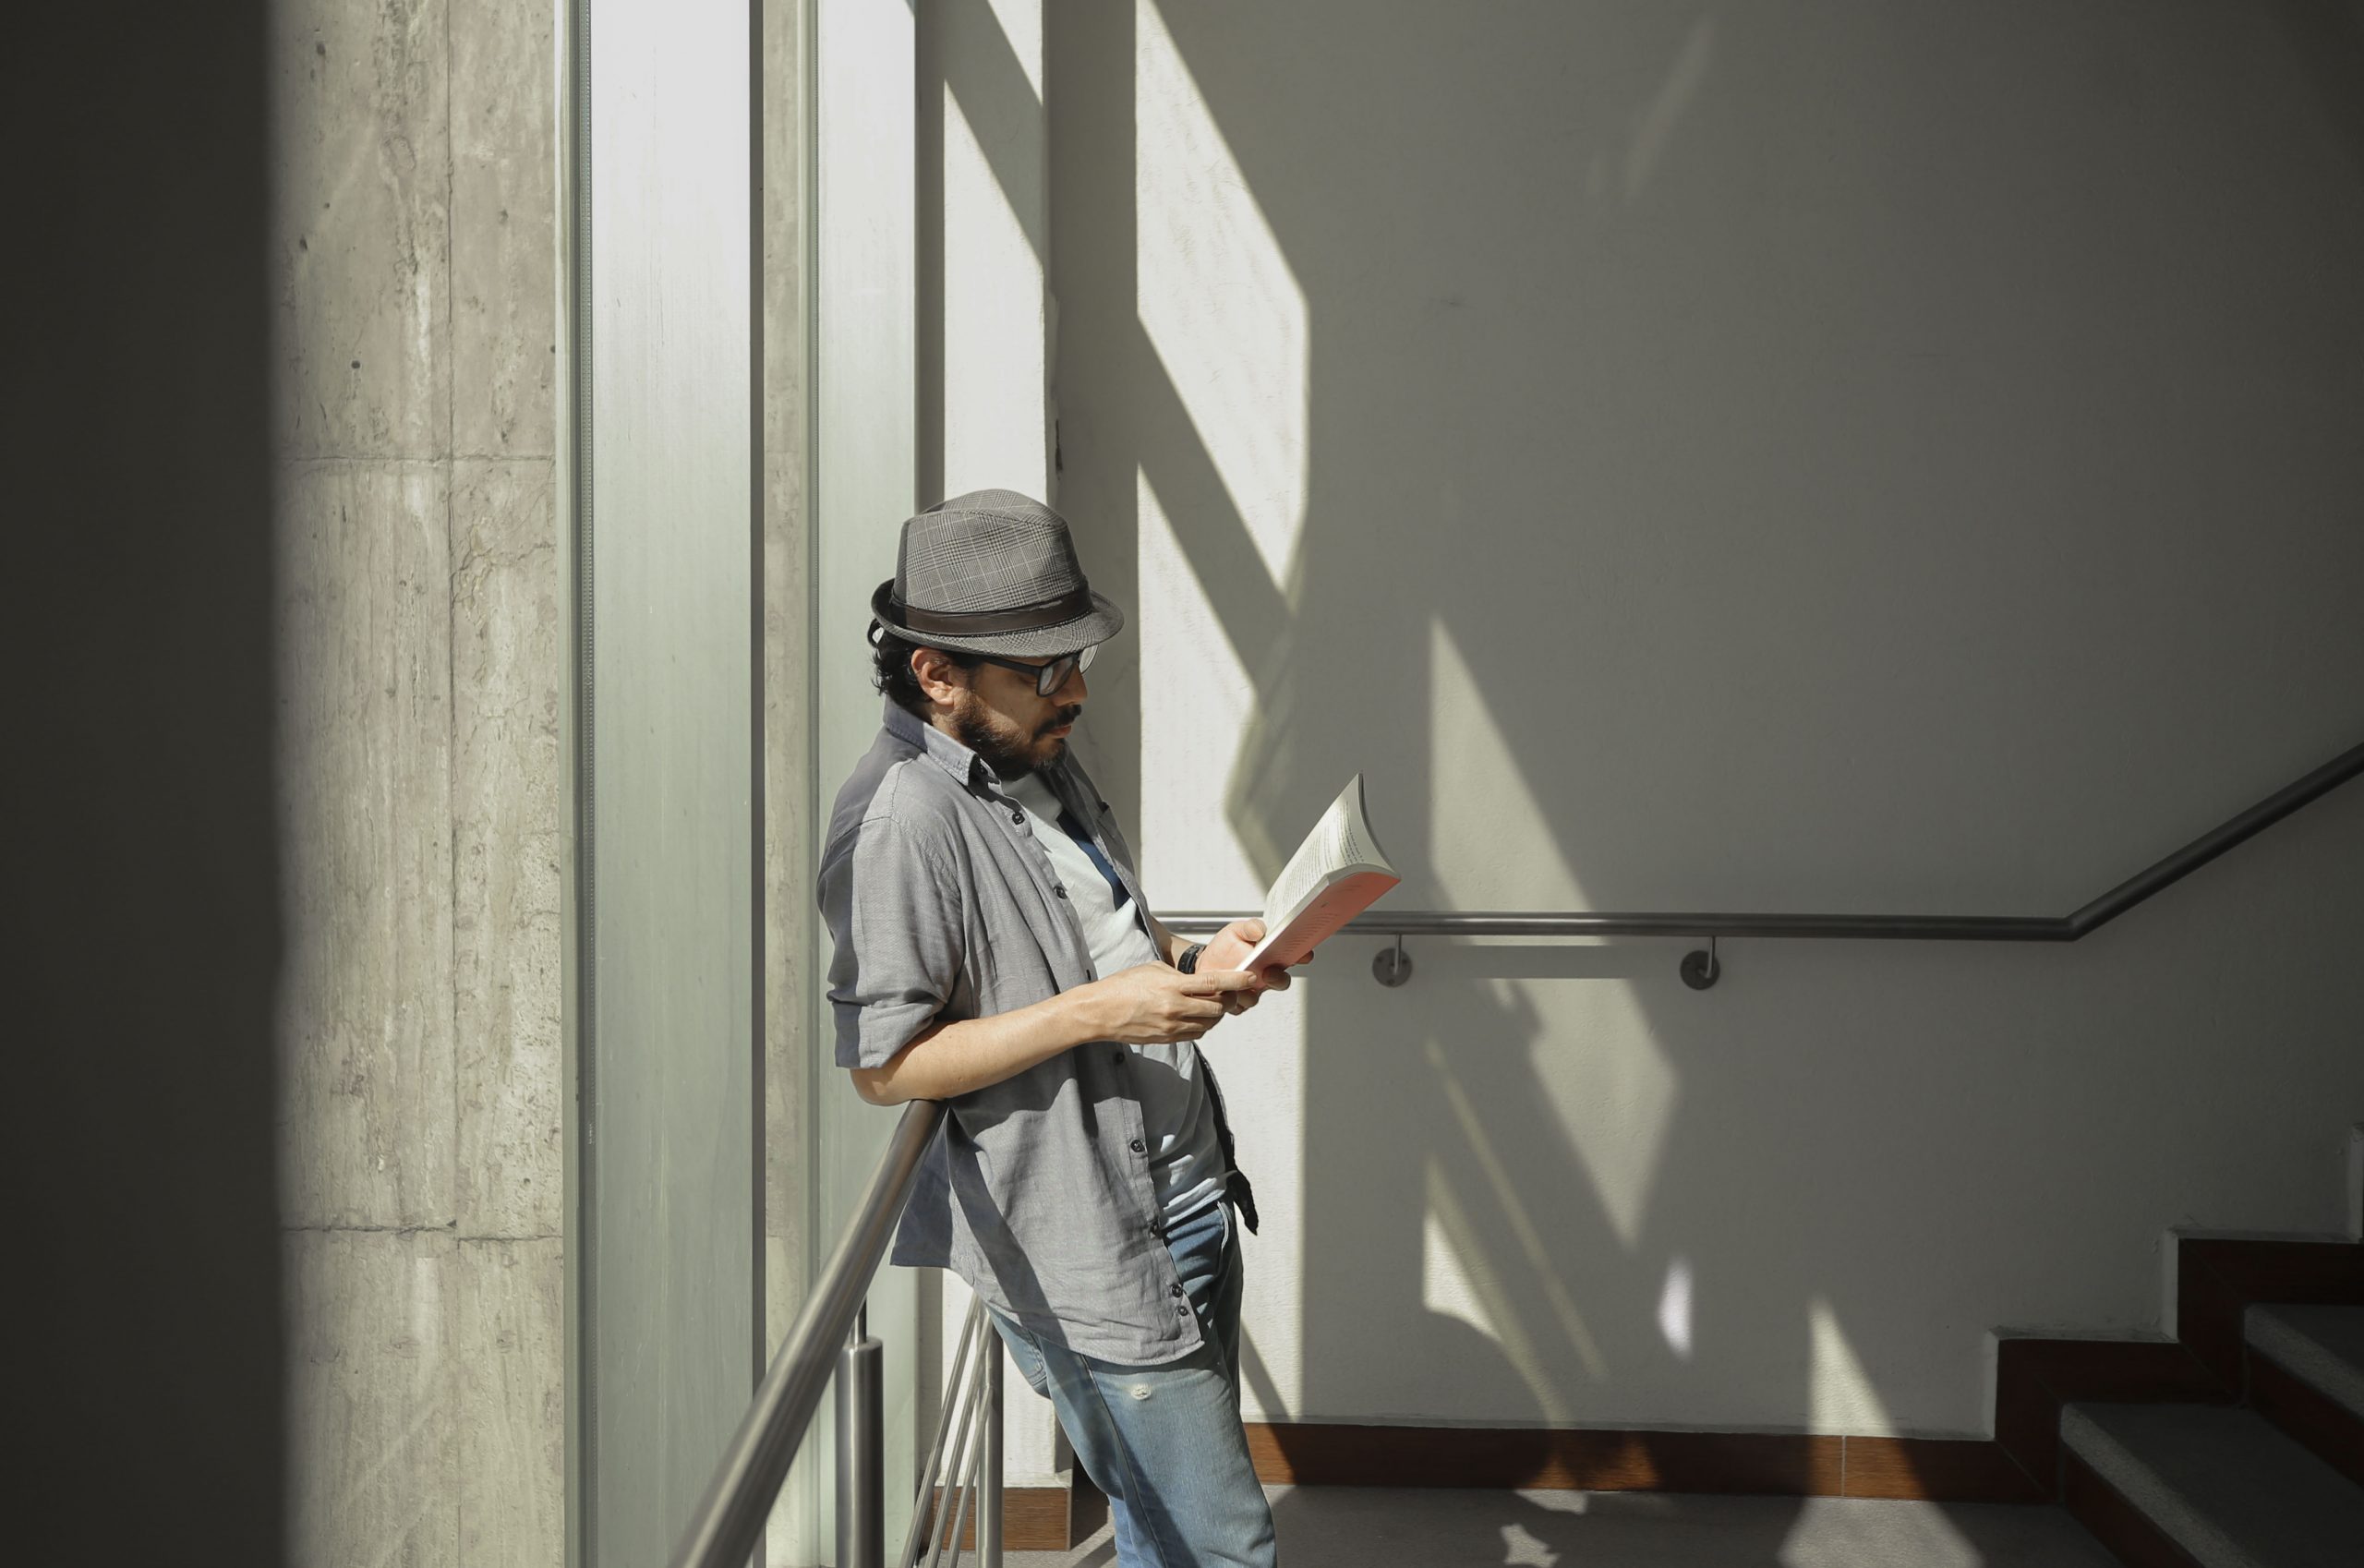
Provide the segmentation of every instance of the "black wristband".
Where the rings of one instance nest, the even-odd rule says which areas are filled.
[[[1206,943],[1195,943],[1186,947],[1174,965],[1178,971],[1187,974],[1194,973],[1199,959],[1205,949]]]

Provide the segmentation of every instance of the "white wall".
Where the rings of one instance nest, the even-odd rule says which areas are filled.
[[[2354,6],[1199,4],[1055,4],[1048,55],[1061,504],[1134,626],[1095,669],[1083,747],[1140,832],[1149,888],[1164,909],[1248,908],[1315,813],[1358,767],[1410,908],[2063,913],[2364,735],[2364,23]],[[1732,942],[1714,992],[1679,983],[1680,943],[1484,947],[1420,942],[1407,990],[1373,984],[1368,940],[1326,950],[1301,988],[1212,1037],[1267,1220],[1248,1251],[1250,1418],[1981,1433],[1994,1329],[2153,1325],[2165,1226],[2339,1230],[2345,1128],[2364,1116],[2364,791],[2349,789],[2075,947]]]

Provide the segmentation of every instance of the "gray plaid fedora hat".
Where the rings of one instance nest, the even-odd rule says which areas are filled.
[[[1122,629],[1125,616],[1114,602],[1089,587],[1064,519],[1040,501],[1007,489],[984,489],[948,499],[907,521],[902,527],[896,576],[879,585],[871,599],[874,620],[887,631],[913,644],[952,650],[1020,656],[1061,656],[1106,640]]]

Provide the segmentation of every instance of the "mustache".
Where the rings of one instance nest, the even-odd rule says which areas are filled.
[[[1071,724],[1079,718],[1083,709],[1081,705],[1074,705],[1062,708],[1051,721],[1041,727],[1041,732],[1046,733],[1050,730],[1064,724]]]

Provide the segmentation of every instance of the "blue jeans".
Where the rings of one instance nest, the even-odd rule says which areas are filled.
[[[1132,1367],[1091,1358],[1038,1338],[995,1312],[994,1322],[1029,1385],[1050,1398],[1080,1465],[1109,1500],[1118,1562],[1124,1568],[1270,1568],[1277,1559],[1272,1514],[1248,1453],[1239,1406],[1238,1337],[1243,1270],[1229,1201],[1219,1201],[1172,1228],[1166,1241],[1204,1337],[1200,1346],[1181,1360],[1152,1367]]]

